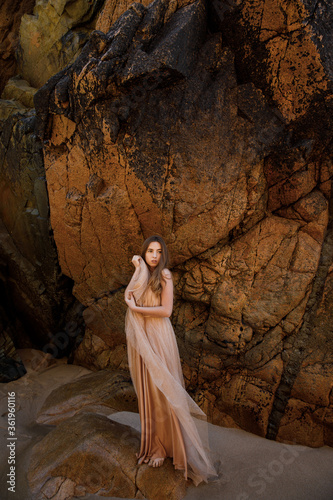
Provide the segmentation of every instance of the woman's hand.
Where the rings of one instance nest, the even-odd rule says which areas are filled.
[[[138,306],[136,304],[134,296],[132,292],[127,292],[129,293],[125,294],[125,301],[128,306],[132,311],[136,311]]]
[[[132,262],[137,269],[140,265],[140,263],[142,259],[142,257],[138,255],[134,255],[132,259]]]

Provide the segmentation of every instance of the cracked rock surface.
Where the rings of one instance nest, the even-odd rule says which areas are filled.
[[[85,306],[86,336],[74,355],[77,363],[98,368],[126,366],[123,290],[132,273],[131,256],[138,253],[143,239],[156,232],[164,235],[173,257],[173,274],[176,287],[176,301],[172,318],[179,344],[188,389],[214,423],[243,428],[272,439],[292,440],[296,432],[299,443],[313,445],[332,444],[332,342],[326,317],[330,314],[332,259],[331,241],[332,221],[331,182],[333,170],[330,154],[330,62],[317,42],[325,25],[311,7],[300,2],[293,8],[279,1],[275,17],[261,1],[256,11],[251,2],[239,2],[239,7],[219,12],[217,2],[207,10],[202,0],[182,4],[157,0],[147,7],[136,2],[107,30],[94,32],[75,63],[53,77],[35,96],[39,135],[44,141],[44,155],[53,231],[63,272],[74,280],[74,294]],[[237,50],[232,26],[248,43]],[[255,36],[265,48],[264,57],[258,59]],[[328,3],[320,2],[325,11]]]
[[[92,369],[127,369],[123,291],[132,274],[131,256],[139,252],[143,240],[154,232],[163,235],[171,251],[176,300],[172,319],[180,349],[187,388],[214,424],[240,427],[266,437],[314,446],[333,445],[333,415],[332,272],[333,268],[332,141],[332,99],[331,10],[327,0],[209,2],[180,0],[129,3],[108,1],[96,22],[96,27],[74,62],[52,76],[34,96],[37,120],[36,132],[42,143],[51,223],[61,270],[74,282],[73,294],[84,307],[86,334],[75,352],[74,362]]]

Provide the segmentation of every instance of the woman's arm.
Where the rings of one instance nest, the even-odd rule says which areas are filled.
[[[157,317],[170,317],[172,313],[173,305],[173,284],[171,274],[169,270],[163,270],[163,274],[166,278],[165,281],[162,281],[161,304],[160,306],[147,307],[145,306],[137,306],[132,292],[125,296],[125,300],[128,306],[132,311],[140,313],[146,316]]]

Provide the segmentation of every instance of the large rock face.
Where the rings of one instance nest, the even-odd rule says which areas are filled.
[[[133,270],[130,262],[133,254],[139,252],[143,239],[155,232],[162,234],[171,249],[176,296],[173,320],[183,362],[186,386],[214,423],[243,428],[268,437],[311,445],[333,444],[332,356],[332,229],[331,93],[332,61],[329,31],[331,12],[327,1],[268,2],[176,1],[155,0],[149,7],[136,2],[110,27],[118,8],[126,8],[128,3],[108,1],[96,24],[97,28],[73,64],[52,77],[35,96],[39,136],[43,140],[44,158],[53,232],[62,272],[73,280],[75,297],[85,305],[86,334],[75,355],[76,362],[91,368],[126,368],[123,292]]]
[[[40,134],[44,141],[45,164],[53,230],[63,272],[73,279],[75,297],[88,306],[85,312],[87,335],[77,352],[77,363],[116,367],[125,362],[123,322],[124,311],[123,290],[131,275],[131,255],[138,253],[143,239],[156,231],[164,236],[172,253],[176,298],[173,321],[179,342],[188,389],[207,412],[212,422],[241,427],[269,437],[293,440],[296,431],[298,442],[314,445],[332,444],[332,360],[327,354],[330,341],[327,312],[331,292],[329,271],[332,263],[330,209],[332,167],[328,151],[330,67],[318,42],[325,26],[306,4],[289,11],[286,17],[269,16],[265,5],[243,2],[239,9],[222,12],[217,1],[207,14],[204,3],[198,0],[183,6],[157,0],[147,9],[136,3],[106,33],[94,32],[77,61],[47,83],[35,97]],[[255,50],[257,38],[265,47],[265,57],[259,58]],[[239,50],[234,47],[239,33],[247,42]],[[261,10],[265,11],[264,22],[258,23]],[[315,379],[320,391],[309,388]],[[284,37],[291,38],[286,52]],[[287,82],[292,70],[295,78]],[[207,26],[216,33],[207,34]],[[296,49],[302,40],[302,51]]]

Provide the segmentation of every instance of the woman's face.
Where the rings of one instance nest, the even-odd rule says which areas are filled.
[[[149,267],[154,269],[159,263],[161,258],[162,252],[161,244],[158,242],[151,242],[149,245],[147,250],[145,254],[145,258],[146,262]]]

